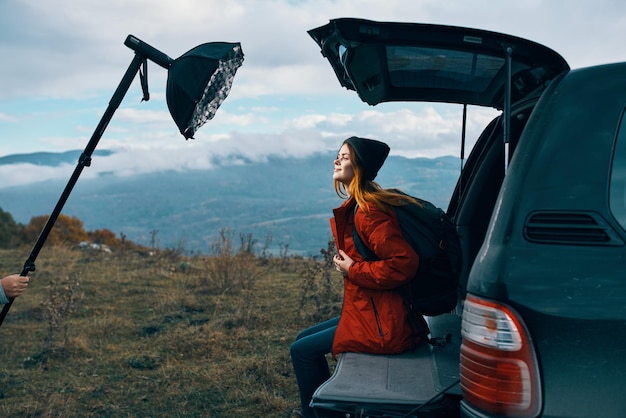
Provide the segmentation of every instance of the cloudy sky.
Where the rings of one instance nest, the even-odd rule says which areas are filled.
[[[246,59],[236,75],[231,93],[213,119],[198,131],[195,140],[186,141],[178,132],[165,104],[166,71],[150,61],[148,72],[151,100],[142,103],[138,79],[134,82],[97,147],[117,151],[113,156],[96,159],[85,175],[94,175],[101,171],[113,171],[121,175],[160,169],[207,168],[216,159],[240,156],[257,160],[274,154],[294,158],[318,151],[334,150],[343,138],[354,134],[388,141],[395,155],[432,157],[459,154],[461,107],[455,106],[412,104],[382,104],[371,108],[339,85],[332,70],[306,31],[340,17],[354,17],[385,21],[404,21],[468,26],[508,33],[545,44],[563,55],[573,68],[625,60],[626,3],[621,0],[498,0],[80,0],[0,0],[0,156],[41,151],[57,152],[84,149],[134,54],[122,43],[130,33],[175,59],[196,45],[216,41],[241,42]],[[74,167],[46,168],[0,166],[0,187],[53,177],[66,178]],[[495,113],[471,108],[468,117],[468,137],[474,137]]]

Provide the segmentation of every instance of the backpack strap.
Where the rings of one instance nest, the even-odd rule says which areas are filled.
[[[352,235],[355,246],[360,255],[364,258],[365,261],[374,261],[379,259],[374,252],[366,245],[358,233],[356,225],[356,214],[358,207],[357,203],[354,210],[353,222]]]

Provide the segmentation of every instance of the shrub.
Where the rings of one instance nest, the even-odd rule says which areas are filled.
[[[226,228],[222,228],[218,238],[210,245],[210,256],[204,259],[204,266],[203,273],[205,274],[203,282],[221,292],[238,292],[244,289],[252,289],[257,280],[265,273],[266,269],[262,267],[252,250],[254,243],[250,234],[240,236],[240,247],[236,250],[233,243],[233,238],[234,234],[232,230]]]
[[[336,253],[333,239],[329,240],[326,249],[321,249],[320,253],[323,259],[319,260],[314,257],[309,259],[304,265],[304,270],[299,274],[304,280],[301,294],[300,307],[301,314],[310,315],[316,320],[323,320],[339,314],[340,308],[340,292],[335,289],[338,287],[335,283],[342,283],[336,273],[333,262],[333,258]],[[308,309],[311,304],[315,307],[313,312]]]

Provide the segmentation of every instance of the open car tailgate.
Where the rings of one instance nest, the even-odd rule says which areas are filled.
[[[569,70],[568,64],[558,53],[544,46],[528,40],[504,34],[481,30],[451,26],[411,23],[381,22],[350,18],[334,19],[324,26],[308,31],[332,66],[341,85],[357,92],[361,100],[371,105],[392,101],[421,101],[469,104],[503,109],[507,68],[507,55],[511,61],[511,100],[514,102],[545,88],[549,81],[561,73]]]

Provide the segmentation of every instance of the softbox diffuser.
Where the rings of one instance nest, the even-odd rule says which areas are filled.
[[[194,48],[172,62],[168,75],[166,98],[169,110],[182,135],[187,139],[192,138],[197,129],[207,121],[213,118],[217,110],[229,93],[236,72],[243,62],[243,53],[239,43],[214,42],[201,45]]]

